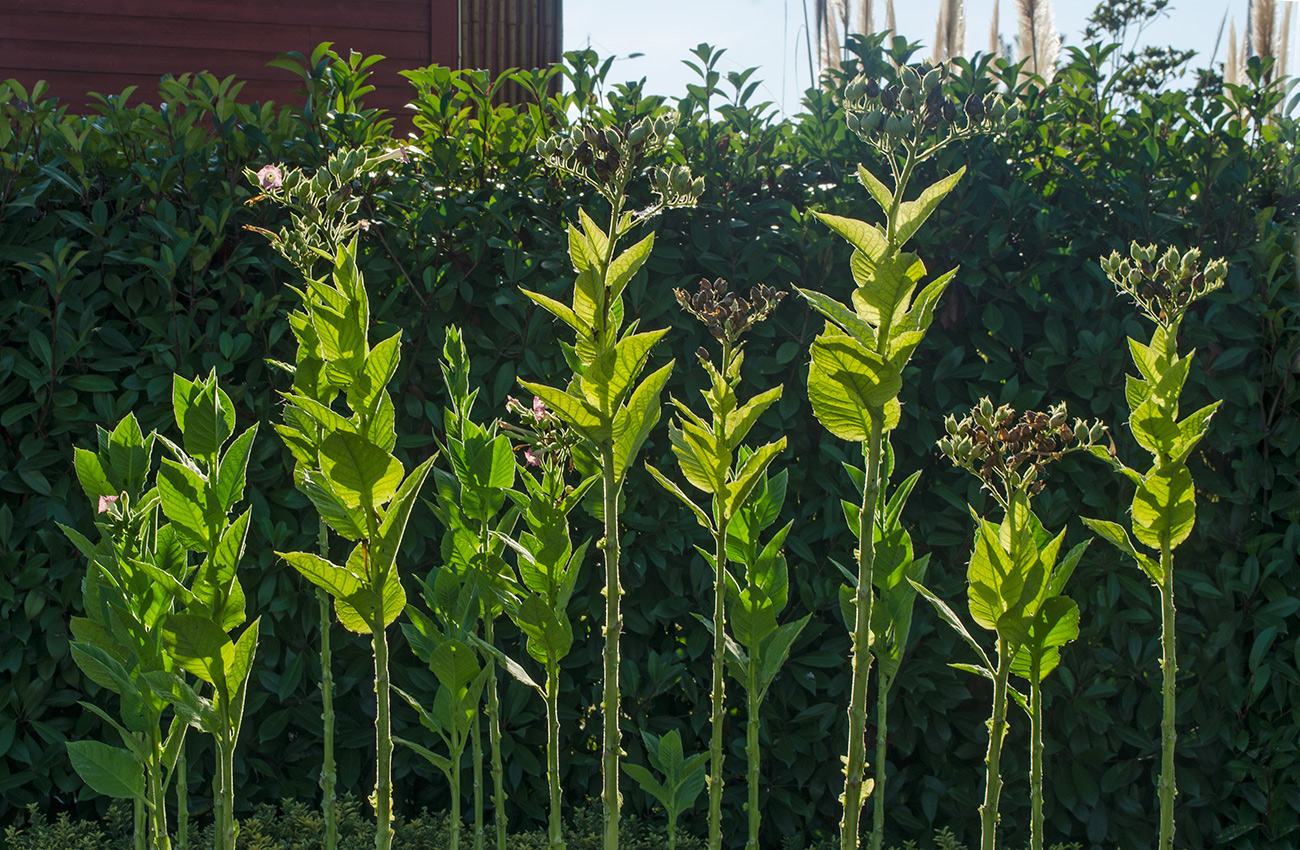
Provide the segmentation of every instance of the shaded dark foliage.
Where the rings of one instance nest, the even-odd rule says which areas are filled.
[[[1293,845],[1299,827],[1300,579],[1300,324],[1293,239],[1300,202],[1295,122],[1268,117],[1282,95],[1257,84],[1208,94],[1114,92],[1107,48],[1075,49],[1051,86],[1020,89],[1021,118],[1000,136],[976,139],[925,165],[922,185],[966,162],[970,172],[926,227],[916,249],[932,269],[962,268],[907,376],[896,475],[925,471],[904,519],[921,551],[932,551],[931,584],[946,599],[961,596],[977,486],[937,461],[942,416],[987,395],[1022,410],[1065,399],[1072,414],[1109,421],[1124,456],[1134,456],[1124,423],[1125,337],[1146,334],[1095,263],[1133,240],[1197,247],[1229,261],[1228,287],[1185,323],[1186,340],[1200,350],[1184,402],[1225,401],[1194,461],[1200,514],[1193,539],[1178,551],[1180,670],[1178,835],[1188,846],[1269,848]],[[75,701],[104,699],[68,658],[67,618],[78,612],[84,564],[52,523],[89,527],[89,510],[72,473],[72,449],[132,409],[146,429],[166,422],[173,371],[191,377],[215,367],[237,405],[241,427],[274,421],[283,380],[262,358],[293,359],[286,321],[295,275],[248,226],[278,227],[268,205],[253,205],[241,169],[279,161],[315,167],[335,145],[396,143],[350,99],[334,115],[239,104],[238,87],[205,75],[163,82],[158,108],[107,97],[85,118],[10,83],[0,87],[0,643],[0,820],[11,821],[31,802],[51,812],[105,810],[108,801],[88,797],[66,759],[64,740],[113,735]],[[624,121],[668,100],[611,82],[593,54],[569,56],[570,95],[517,107],[491,105],[491,80],[442,68],[415,73],[418,136],[409,162],[361,181],[363,266],[377,320],[402,328],[408,342],[397,377],[399,452],[427,447],[442,416],[438,359],[447,322],[463,325],[486,410],[501,410],[516,380],[552,377],[562,365],[555,324],[517,293],[520,285],[555,296],[568,285],[562,233],[581,199],[540,168],[532,144],[576,112]],[[871,210],[853,170],[872,153],[846,130],[837,94],[813,90],[796,120],[779,119],[749,75],[715,72],[716,53],[699,49],[702,78],[675,106],[685,115],[674,153],[707,182],[700,208],[662,218],[655,253],[629,289],[642,326],[675,328],[654,357],[687,362],[705,333],[676,311],[671,290],[706,277],[848,294],[847,251],[807,210],[862,216]],[[1047,837],[1097,847],[1153,845],[1160,700],[1157,597],[1140,572],[1106,547],[1093,546],[1073,579],[1083,630],[1046,689]],[[819,428],[803,395],[791,390],[755,429],[758,442],[788,434],[791,618],[815,613],[764,705],[764,822],[770,844],[800,847],[835,830],[844,746],[848,639],[836,611],[837,567],[854,556],[838,503],[852,486],[839,465],[846,447]],[[316,520],[290,480],[288,454],[268,435],[256,444],[249,476],[254,522],[242,579],[264,631],[236,769],[245,817],[270,800],[315,800],[320,747],[315,598],[271,551],[311,547]],[[679,729],[701,749],[707,724],[708,633],[690,614],[709,609],[710,577],[694,521],[633,470],[625,493],[625,728]],[[940,824],[973,837],[986,732],[979,684],[945,665],[965,650],[921,610],[893,699],[888,840],[927,839]],[[598,792],[600,571],[589,570],[571,601],[579,640],[563,665],[564,784],[568,800]],[[373,770],[369,647],[335,631],[340,787],[358,789]],[[519,830],[542,820],[543,706],[513,682],[501,694],[506,784]],[[819,319],[790,297],[749,340],[746,382],[799,388]],[[1071,458],[1058,467],[1039,511],[1048,527],[1064,526],[1076,512],[1119,520],[1132,492],[1096,462]],[[1027,821],[1027,719],[1015,714],[1004,758],[1003,822],[1012,845]],[[445,806],[445,785],[417,760],[399,753],[393,773],[404,811]],[[731,735],[725,834],[742,835],[743,721],[738,708]],[[422,571],[436,563],[441,528],[418,510],[407,536],[405,562]],[[190,751],[195,817],[203,822],[211,755],[196,738]],[[400,645],[391,659],[398,685],[431,694],[430,678]],[[995,86],[986,65],[959,66],[964,88],[982,93]],[[678,369],[669,392],[687,400],[701,387],[699,370]],[[651,463],[670,466],[667,439],[657,431],[646,446]],[[344,60],[319,85],[359,86]],[[399,708],[394,731],[419,739],[419,725]],[[869,41],[855,64],[880,69],[883,54]],[[625,782],[626,808],[644,816],[648,801]],[[630,760],[645,763],[636,734],[626,735]]]

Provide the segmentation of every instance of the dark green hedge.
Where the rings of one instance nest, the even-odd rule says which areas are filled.
[[[1134,457],[1123,400],[1127,336],[1146,333],[1100,273],[1095,259],[1134,240],[1192,246],[1230,260],[1228,288],[1187,322],[1185,335],[1200,351],[1184,403],[1225,402],[1195,462],[1200,513],[1194,538],[1179,550],[1179,837],[1188,847],[1287,847],[1300,827],[1300,639],[1299,338],[1294,240],[1300,200],[1295,121],[1264,117],[1279,97],[1255,86],[1223,91],[1210,76],[1195,93],[1117,96],[1104,50],[1073,51],[1051,87],[1021,89],[1021,118],[1004,133],[949,150],[917,177],[923,185],[966,162],[969,174],[933,218],[917,248],[931,268],[962,267],[906,377],[898,472],[925,471],[905,518],[922,551],[932,551],[931,584],[947,599],[962,596],[976,487],[939,460],[933,447],[943,415],[986,395],[1024,408],[1067,399],[1072,413],[1107,420],[1123,457]],[[75,700],[101,698],[68,657],[67,620],[78,611],[83,564],[53,523],[89,527],[89,510],[72,473],[72,449],[132,409],[146,428],[169,426],[171,376],[218,370],[246,425],[277,420],[279,377],[262,358],[291,359],[292,272],[248,226],[279,227],[269,205],[251,205],[241,169],[278,161],[313,167],[339,146],[394,144],[388,125],[354,99],[363,82],[346,61],[303,67],[311,98],[301,111],[240,104],[237,87],[204,75],[162,83],[159,108],[108,97],[83,118],[11,82],[0,89],[0,688],[0,823],[33,801],[50,810],[106,808],[79,785],[62,743],[107,732]],[[674,328],[655,358],[679,360],[670,393],[688,399],[703,384],[689,354],[705,341],[675,307],[671,289],[705,277],[848,292],[846,247],[805,213],[872,214],[852,170],[873,153],[845,130],[837,95],[810,91],[803,114],[786,121],[755,99],[749,77],[703,78],[678,104],[611,81],[592,55],[569,56],[567,96],[522,107],[492,107],[490,80],[437,68],[418,76],[415,158],[361,184],[365,273],[377,318],[404,330],[407,347],[397,379],[399,450],[423,455],[442,413],[438,359],[446,323],[464,325],[486,410],[500,411],[516,380],[559,373],[558,327],[517,293],[520,285],[556,295],[571,282],[561,232],[584,198],[540,168],[531,144],[601,95],[618,121],[668,101],[685,115],[674,153],[707,181],[701,207],[660,219],[655,255],[631,287],[643,326]],[[765,825],[772,847],[830,833],[838,822],[849,641],[836,611],[837,561],[853,558],[837,501],[850,487],[839,463],[848,449],[817,426],[803,392],[808,346],[822,323],[794,297],[749,342],[745,376],[754,390],[781,381],[788,390],[752,438],[788,433],[791,611],[816,613],[765,704]],[[1082,634],[1047,687],[1047,839],[1110,847],[1153,846],[1159,715],[1157,598],[1140,571],[1100,544],[1092,548],[1071,583],[1082,610]],[[271,552],[310,546],[316,523],[290,481],[288,456],[264,426],[249,473],[255,522],[242,579],[264,628],[236,777],[245,809],[287,798],[313,801],[320,748],[314,596]],[[691,615],[712,603],[694,521],[636,471],[626,490],[625,728],[681,729],[701,747],[707,721],[707,634]],[[970,660],[950,632],[921,610],[890,714],[889,841],[923,838],[942,825],[973,837],[986,739],[987,688],[945,664]],[[571,603],[589,632],[564,662],[565,791],[571,801],[598,793],[599,572],[591,569]],[[519,829],[543,815],[542,709],[532,693],[510,684],[501,701],[507,788]],[[341,787],[360,792],[373,770],[369,648],[336,632]],[[1074,511],[1120,520],[1131,494],[1101,465],[1085,458],[1057,467],[1041,504],[1044,521],[1083,537]],[[1009,843],[1021,844],[1027,816],[1026,721],[1013,715],[1002,810]],[[445,805],[445,785],[416,759],[398,755],[396,787],[407,813]],[[411,521],[406,572],[420,575],[436,562],[440,530],[428,513]],[[733,728],[726,817],[740,834],[743,738],[739,713]],[[394,679],[420,690],[429,681],[400,647]],[[210,755],[192,756],[194,799],[203,800]],[[645,456],[670,469],[665,435],[653,434]],[[644,813],[647,800],[625,782],[626,806]],[[966,70],[967,85],[992,86],[985,69]],[[420,735],[413,717],[397,713],[399,734]],[[631,759],[644,762],[636,735],[625,736]]]

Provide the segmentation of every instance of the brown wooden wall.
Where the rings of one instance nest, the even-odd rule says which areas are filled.
[[[398,71],[436,63],[453,67],[540,67],[560,59],[560,0],[165,0],[0,0],[0,79],[15,78],[26,86],[42,79],[50,83],[51,93],[76,109],[87,103],[86,92],[116,94],[131,85],[139,86],[131,102],[153,102],[159,77],[206,70],[222,78],[232,74],[246,82],[240,100],[300,104],[299,81],[286,71],[265,67],[278,53],[296,50],[308,56],[321,41],[332,41],[337,53],[383,54],[386,59],[372,67],[375,90],[365,102],[400,116],[413,90]]]

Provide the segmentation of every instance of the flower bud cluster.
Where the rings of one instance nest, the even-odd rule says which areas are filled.
[[[534,398],[530,408],[513,397],[507,396],[506,403],[507,411],[520,419],[519,426],[500,419],[498,424],[503,430],[522,441],[516,450],[522,449],[525,462],[530,466],[545,466],[551,468],[562,469],[571,465],[572,451],[579,441],[578,435],[539,398]]]
[[[1009,501],[1012,492],[1023,490],[1032,496],[1040,492],[1044,485],[1042,474],[1046,464],[1071,451],[1089,449],[1106,438],[1106,427],[1098,420],[1089,423],[1077,418],[1068,423],[1065,402],[1053,406],[1048,412],[1028,411],[1017,417],[1015,410],[1006,404],[995,409],[990,399],[985,397],[971,413],[961,419],[949,414],[945,419],[946,436],[939,440],[939,448],[954,464],[974,474],[992,493],[1005,495]]]
[[[768,285],[760,285],[750,288],[750,296],[747,300],[728,290],[728,283],[720,278],[713,282],[702,280],[697,291],[691,294],[682,289],[675,289],[676,298],[681,307],[703,322],[715,338],[733,343],[751,327],[768,316],[784,297],[786,293]]]
[[[883,86],[875,79],[858,76],[846,84],[845,95],[848,128],[863,139],[885,150],[891,150],[906,139],[921,140],[932,136],[938,144],[1015,121],[1019,116],[1019,108],[1015,104],[1007,105],[1003,97],[991,94],[982,98],[972,93],[964,101],[951,92],[945,81],[946,68],[926,62],[917,67],[903,66],[896,81],[889,81]]]
[[[568,133],[538,141],[537,152],[556,168],[585,177],[600,185],[609,185],[629,179],[647,158],[665,146],[678,122],[677,113],[669,111],[655,116],[649,116],[618,126],[599,126],[592,124],[574,126]],[[656,168],[651,180],[655,190],[664,197],[669,206],[691,205],[704,190],[703,178],[692,179],[688,168],[678,164],[670,169]]]
[[[1115,252],[1100,261],[1101,267],[1118,289],[1131,297],[1152,320],[1163,325],[1172,325],[1186,313],[1193,301],[1224,286],[1227,268],[1225,260],[1215,259],[1202,267],[1200,251],[1196,247],[1182,253],[1172,246],[1159,256],[1155,245],[1142,246],[1135,242],[1131,246],[1129,259]]]

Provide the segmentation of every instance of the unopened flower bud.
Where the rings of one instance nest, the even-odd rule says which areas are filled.
[[[935,68],[926,74],[922,81],[922,87],[923,93],[927,94],[936,88],[942,80],[942,70],[939,68]]]
[[[916,96],[912,88],[908,87],[903,89],[900,93],[899,98],[899,105],[902,109],[909,110],[915,106],[915,102]]]
[[[915,69],[910,66],[905,66],[902,70],[901,79],[906,88],[912,91],[914,95],[921,93],[921,77]]]
[[[643,143],[647,135],[648,130],[646,122],[642,121],[634,125],[628,133],[627,140],[630,145],[636,146]]]
[[[864,96],[866,87],[866,81],[864,77],[858,76],[853,79],[847,84],[845,92],[845,98],[850,101],[858,101]]]

